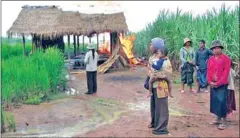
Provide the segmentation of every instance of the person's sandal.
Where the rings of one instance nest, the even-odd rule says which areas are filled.
[[[227,124],[223,123],[219,125],[218,128],[219,130],[223,130],[226,129],[226,125]]]
[[[194,90],[189,91],[194,94],[198,93]]]
[[[219,125],[220,123],[220,122],[215,120],[215,121],[210,122],[209,124],[212,125]]]
[[[148,128],[154,128],[154,126],[150,124],[149,126],[148,124]]]
[[[183,90],[181,90],[181,93],[185,93],[185,91]]]

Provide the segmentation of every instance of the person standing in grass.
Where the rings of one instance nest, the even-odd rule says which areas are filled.
[[[86,65],[87,82],[88,92],[84,93],[87,94],[96,94],[97,90],[97,66],[98,60],[99,58],[94,46],[91,42],[87,47],[90,50],[86,53],[85,57],[84,62]]]
[[[181,83],[182,81],[181,93],[184,93],[184,85],[187,84],[190,88],[190,92],[194,93],[196,92],[192,89],[192,85],[194,81],[193,79],[194,67],[195,54],[194,49],[190,46],[192,45],[192,41],[188,38],[186,38],[185,37],[183,46],[180,50],[180,58],[182,63],[181,66]]]
[[[214,55],[213,54],[211,50],[205,47],[205,42],[204,40],[200,40],[200,43],[199,48],[196,52],[196,59],[195,63],[197,71],[197,81],[198,87],[197,92],[200,92],[200,88],[205,89],[205,92],[209,92],[207,90],[208,83],[207,85],[207,62],[210,56]]]
[[[235,90],[234,81],[235,76],[236,78],[236,73],[233,68],[233,62],[231,62],[231,68],[229,73],[229,77],[228,81],[229,80],[228,89],[227,104],[228,110],[228,114],[230,117],[235,110],[236,112],[236,108],[235,95],[234,88]]]
[[[213,56],[209,58],[208,65],[207,73],[207,77],[208,85],[209,83],[211,88],[210,91],[210,112],[216,115],[217,119],[209,123],[213,125],[218,125],[218,129],[222,130],[226,128],[226,119],[228,108],[227,109],[227,104],[228,88],[227,90],[228,84],[228,79],[231,65],[231,61],[229,57],[226,55],[222,53],[223,46],[219,40],[213,40],[211,50],[213,50]]]

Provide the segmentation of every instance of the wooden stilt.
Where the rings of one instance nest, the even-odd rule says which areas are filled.
[[[85,47],[84,44],[85,46],[84,41],[84,34],[82,39],[83,43],[83,52],[85,52]]]
[[[70,35],[68,35],[68,60],[70,60]]]
[[[26,52],[25,54],[25,38],[24,34],[22,35],[23,41],[23,54],[25,57]]]
[[[99,42],[98,33],[97,35],[97,52],[99,48]]]
[[[89,43],[91,43],[91,37],[89,37]]]
[[[80,53],[79,46],[80,48],[79,43],[79,35],[77,35],[77,53],[78,55]]]
[[[76,35],[73,35],[74,47],[74,56],[76,56]]]

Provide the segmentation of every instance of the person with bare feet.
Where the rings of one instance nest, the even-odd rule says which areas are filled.
[[[228,88],[227,90],[228,84],[228,80],[231,64],[230,58],[226,55],[222,53],[223,46],[219,40],[213,40],[212,45],[211,49],[213,50],[213,56],[209,58],[208,65],[207,73],[207,77],[208,85],[209,83],[211,88],[210,91],[210,112],[216,115],[217,119],[211,122],[209,123],[213,125],[218,125],[218,129],[222,130],[226,128],[226,118],[228,109],[227,106],[227,102]]]

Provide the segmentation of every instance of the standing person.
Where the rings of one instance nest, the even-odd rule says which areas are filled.
[[[211,50],[205,47],[205,42],[204,40],[200,40],[199,48],[196,52],[196,60],[195,62],[197,70],[197,80],[198,88],[197,92],[201,92],[200,91],[201,88],[205,89],[205,92],[209,92],[207,90],[207,84],[208,86],[207,81],[207,62],[210,56],[214,55],[213,54]]]
[[[169,117],[168,100],[168,96],[170,96],[169,91],[171,91],[171,85],[170,80],[169,83],[168,84],[166,80],[169,80],[172,73],[172,67],[169,59],[167,58],[163,63],[162,68],[158,71],[162,72],[163,70],[164,72],[161,77],[161,79],[159,75],[159,80],[158,80],[153,83],[153,86],[152,91],[153,95],[151,98],[151,110],[154,110],[154,115],[153,113],[154,118],[154,122],[152,123],[152,127],[154,127],[154,129],[152,132],[153,134],[158,135],[163,134],[167,134],[169,133],[167,128],[168,124]],[[152,40],[152,45],[154,49],[154,50],[161,51],[165,54],[163,55],[167,55],[167,50],[164,44],[164,41],[160,38],[155,38],[153,39]],[[149,61],[152,63],[159,60],[159,58],[157,58],[157,55],[154,55],[153,59],[155,59],[155,61]],[[154,70],[151,66],[151,70]]]
[[[192,41],[188,38],[186,38],[185,37],[183,46],[180,50],[180,58],[182,63],[181,66],[181,83],[182,81],[181,93],[184,93],[184,85],[187,84],[190,88],[190,92],[194,93],[196,92],[192,89],[192,85],[194,81],[193,79],[194,67],[195,54],[194,49],[190,46],[192,45]]]
[[[149,46],[150,51],[153,55],[149,57],[148,66],[147,65],[148,71],[148,75],[150,78],[151,72],[154,70],[150,67],[152,67],[152,64],[158,60],[157,55],[157,49],[158,49],[160,48],[155,45],[155,48],[152,44],[152,42]],[[150,99],[150,108],[151,118],[151,122],[148,127],[149,128],[154,128],[155,112],[155,99],[153,94]]]
[[[84,62],[86,65],[87,81],[88,92],[84,93],[87,94],[96,94],[97,90],[97,69],[98,57],[99,59],[97,52],[96,53],[94,45],[90,43],[87,47],[89,50],[86,54],[85,57]]]
[[[223,46],[219,40],[213,40],[212,45],[211,49],[213,50],[213,56],[209,58],[208,65],[207,73],[207,77],[208,85],[209,83],[211,88],[210,91],[210,112],[216,115],[217,119],[213,121],[209,123],[213,125],[218,125],[218,129],[222,130],[226,128],[226,124],[227,108],[227,99],[228,89],[227,89],[229,73],[231,64],[230,58],[226,55],[222,53]]]
[[[228,115],[230,115],[234,112],[232,111],[236,111],[236,107],[235,96],[234,88],[235,89],[234,83],[234,79],[236,75],[236,74],[233,68],[233,62],[231,62],[231,68],[229,73],[229,77],[228,81],[229,79],[228,90],[227,103],[228,111]]]

